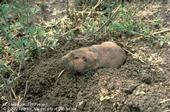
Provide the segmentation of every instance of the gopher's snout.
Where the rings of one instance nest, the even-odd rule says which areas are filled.
[[[85,61],[81,59],[77,59],[73,60],[73,66],[72,64],[73,68],[73,71],[80,74],[83,73],[83,72],[85,68]]]

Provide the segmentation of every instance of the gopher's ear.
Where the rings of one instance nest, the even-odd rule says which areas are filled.
[[[60,59],[63,61],[64,61],[71,58],[72,56],[73,58],[72,54],[73,56],[72,51],[71,51],[65,55]]]
[[[92,51],[91,53],[90,51],[90,55],[93,60],[97,60],[98,53],[97,55],[97,53]]]
[[[71,58],[74,59],[79,59],[80,57],[76,51],[71,51],[70,54]]]
[[[62,57],[60,61],[61,64],[64,64],[65,63],[67,59],[67,55],[66,55]]]
[[[92,52],[88,52],[88,54],[86,56],[87,59],[93,60],[97,60],[97,53]]]
[[[75,54],[73,51],[69,51],[71,52],[69,54],[71,58],[74,58]]]
[[[95,60],[97,60],[97,56],[96,49],[95,50],[92,46],[90,50],[89,48],[89,57],[90,55],[92,59],[93,58]]]

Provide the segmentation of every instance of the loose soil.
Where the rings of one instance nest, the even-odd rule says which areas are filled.
[[[88,73],[78,76],[71,74],[67,71],[64,71],[58,79],[58,76],[64,68],[60,63],[61,57],[72,49],[93,44],[89,42],[85,43],[70,42],[66,45],[60,44],[55,50],[46,52],[41,58],[42,59],[38,61],[31,67],[30,67],[24,71],[24,77],[22,77],[22,81],[19,90],[25,89],[25,81],[28,81],[28,89],[26,97],[23,102],[31,103],[46,104],[47,108],[52,108],[53,111],[74,111],[79,112],[83,111],[88,112],[148,112],[162,112],[170,108],[170,101],[165,101],[170,98],[170,48],[163,48],[159,49],[159,52],[162,52],[161,56],[165,62],[162,66],[158,66],[146,64],[141,63],[139,60],[133,58],[129,55],[127,60],[125,64],[118,69],[107,68],[99,69],[95,71],[89,71]],[[150,53],[157,53],[158,49],[150,48],[146,50]],[[108,40],[107,38],[104,40]],[[100,42],[100,40],[96,42]],[[23,94],[22,92],[19,94]]]

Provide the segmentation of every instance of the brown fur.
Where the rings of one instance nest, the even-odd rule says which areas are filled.
[[[83,73],[92,69],[95,69],[103,67],[108,67],[117,68],[121,66],[125,61],[126,59],[126,55],[125,51],[120,48],[116,43],[108,41],[109,42],[104,42],[101,44],[97,45],[93,45],[89,47],[81,48],[74,50],[71,51],[62,58],[62,60],[67,69],[72,71],[75,73]]]

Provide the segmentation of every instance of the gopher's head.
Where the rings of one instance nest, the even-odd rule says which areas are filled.
[[[81,49],[74,50],[65,55],[62,59],[66,68],[67,69],[75,73],[81,74],[89,70],[94,68],[96,65],[96,63],[97,55],[88,48],[79,48]]]

